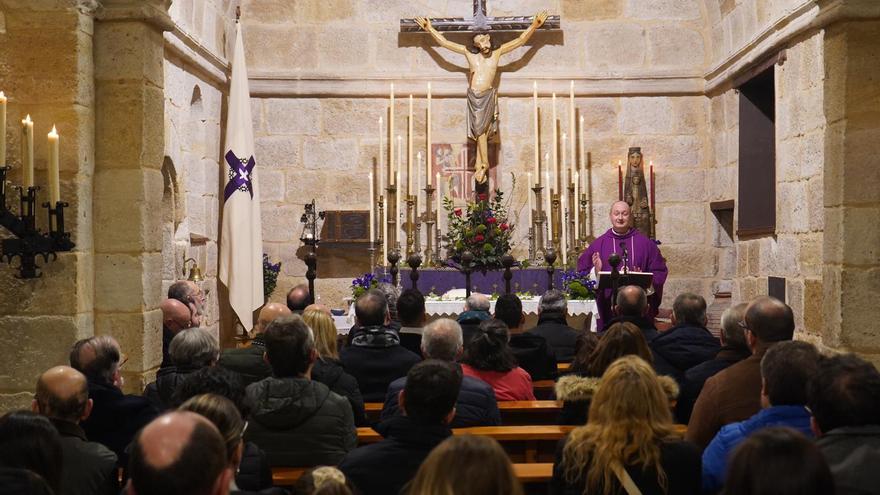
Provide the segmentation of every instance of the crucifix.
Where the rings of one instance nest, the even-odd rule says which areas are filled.
[[[429,33],[442,47],[465,56],[469,67],[469,87],[467,92],[468,110],[468,136],[476,142],[475,178],[476,190],[485,190],[488,186],[488,139],[498,129],[497,98],[497,89],[493,86],[501,55],[508,53],[524,45],[538,28],[559,29],[560,16],[549,16],[545,11],[533,16],[487,17],[485,0],[474,0],[474,17],[471,21],[459,18],[449,18],[429,19],[422,17],[400,20],[401,32],[416,32],[423,30]],[[492,46],[489,32],[522,31],[520,36],[496,48]],[[443,31],[474,33],[472,48],[450,41],[443,35]]]

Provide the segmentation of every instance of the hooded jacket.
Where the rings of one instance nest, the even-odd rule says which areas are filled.
[[[337,360],[320,358],[315,363],[311,374],[312,380],[325,384],[333,392],[346,398],[350,403],[356,425],[366,425],[365,410],[364,400],[359,389],[357,381],[354,377],[343,370],[341,363]]]
[[[368,327],[354,337],[351,344],[340,351],[341,362],[344,370],[355,378],[364,400],[370,402],[380,402],[384,400],[388,386],[393,380],[405,376],[413,365],[421,361],[421,357],[402,347],[398,337],[392,330],[382,327]]]
[[[265,351],[265,345],[262,334],[258,334],[251,342],[250,346],[246,348],[229,349],[223,350],[218,364],[226,368],[239,374],[242,380],[242,385],[247,386],[272,375],[272,371],[270,365],[262,358]]]
[[[539,316],[537,325],[526,333],[543,337],[547,342],[548,347],[553,351],[557,362],[571,362],[575,354],[575,344],[579,335],[578,331],[568,325],[565,314],[556,312],[542,312]]]
[[[658,375],[666,375],[675,378],[680,384],[683,380],[685,372],[692,367],[713,359],[720,349],[720,342],[704,327],[683,322],[660,334],[648,344],[654,356],[654,367]]]
[[[357,436],[350,404],[345,398],[334,393],[324,384],[301,377],[288,377],[282,378],[270,377],[247,386],[246,393],[253,406],[246,437],[246,441],[253,441],[266,452],[270,466],[296,466],[335,465],[356,445]]]
[[[560,424],[573,425],[583,425],[587,423],[589,410],[592,398],[598,390],[601,384],[601,378],[589,376],[584,373],[579,374],[575,373],[560,377],[555,384],[555,391],[557,399],[563,402],[560,417]],[[679,388],[676,382],[672,378],[664,376],[657,376],[662,388],[671,402],[677,400],[679,393]]]

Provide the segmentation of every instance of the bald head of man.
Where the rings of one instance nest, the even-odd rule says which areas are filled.
[[[299,284],[290,290],[287,295],[287,307],[294,313],[301,314],[309,303],[310,299],[310,293],[309,295],[308,285],[304,284]]]
[[[648,309],[647,296],[645,290],[638,286],[625,286],[619,289],[613,309],[614,313],[619,316],[636,317],[642,317],[646,315]]]
[[[278,303],[266,303],[260,311],[258,318],[257,324],[254,328],[254,333],[259,334],[263,332],[270,323],[279,317],[292,315],[292,312],[286,305]]]
[[[631,212],[630,205],[624,201],[617,201],[612,204],[610,211],[610,218],[613,230],[620,234],[627,232],[631,226]]]
[[[68,366],[56,366],[41,374],[36,385],[35,397],[32,403],[32,411],[47,417],[76,424],[86,419],[92,411],[92,401],[88,396],[88,385],[87,378],[80,372]]]
[[[792,340],[795,327],[792,309],[785,303],[775,298],[767,296],[760,296],[751,301],[746,309],[745,320],[746,335],[748,343],[753,350],[761,343],[768,344],[784,341]]]
[[[224,441],[216,427],[205,418],[195,413],[179,411],[160,416],[143,428],[134,440],[129,464],[130,481],[127,493],[131,495],[228,495],[233,472],[232,466],[228,463]]]
[[[193,326],[192,313],[191,308],[187,305],[175,299],[166,299],[160,304],[160,308],[163,314],[163,326],[176,334],[181,330],[189,328]]]

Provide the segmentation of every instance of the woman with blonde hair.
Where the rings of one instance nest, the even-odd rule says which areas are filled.
[[[643,494],[686,495],[700,493],[701,457],[697,448],[689,443],[681,441],[673,434],[672,416],[667,395],[650,364],[637,356],[629,355],[615,360],[605,371],[590,406],[588,425],[573,430],[557,454],[551,486],[551,494]]]
[[[467,435],[450,437],[434,448],[422,464],[406,492],[410,495],[523,495],[523,490],[514,472],[509,458],[498,442],[490,437]]]
[[[364,401],[355,378],[344,371],[340,361],[337,346],[337,332],[335,324],[331,316],[319,308],[309,306],[303,313],[302,317],[305,322],[312,330],[318,356],[311,373],[311,379],[323,383],[333,392],[347,398],[351,405],[356,425],[365,427],[366,423]]]

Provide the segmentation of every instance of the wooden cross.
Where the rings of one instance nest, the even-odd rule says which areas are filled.
[[[521,16],[487,17],[487,11],[486,0],[473,0],[473,19],[455,18],[450,17],[444,18],[431,18],[431,23],[440,32],[467,32],[471,33],[500,32],[509,32],[522,31],[528,28],[533,20],[533,16]],[[400,20],[400,33],[411,33],[424,32],[413,18]],[[559,30],[561,25],[560,15],[550,15],[540,30]]]

